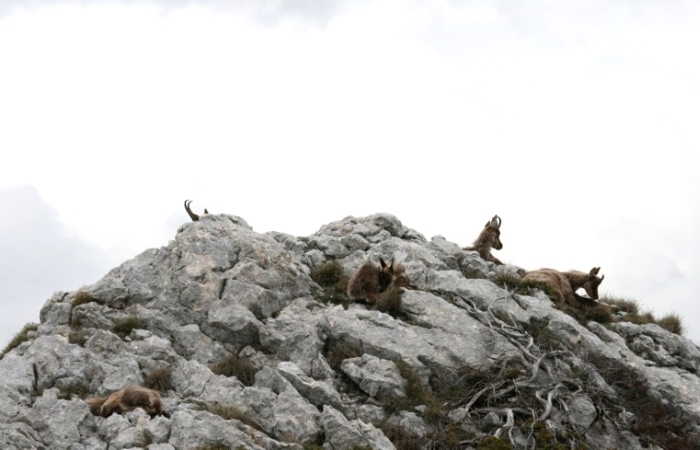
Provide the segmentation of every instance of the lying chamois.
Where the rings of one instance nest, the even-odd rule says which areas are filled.
[[[500,239],[500,233],[501,219],[496,215],[488,222],[487,222],[484,228],[471,246],[463,248],[465,250],[477,251],[482,259],[500,265],[504,264],[502,262],[491,254],[491,248],[498,250],[502,249],[503,245]]]
[[[597,274],[600,270],[600,267],[594,267],[588,274],[578,271],[559,272],[553,269],[541,269],[528,272],[523,276],[523,280],[539,281],[545,283],[551,287],[554,296],[571,306],[577,307],[583,305],[593,306],[597,304],[598,294],[598,287],[605,277],[598,277]],[[583,297],[575,292],[580,288],[584,288],[589,297]]]
[[[192,220],[193,221],[198,221],[200,218],[200,216],[192,212],[190,208],[190,204],[193,202],[190,200],[185,200],[184,204],[186,211]],[[209,214],[207,209],[205,207],[203,215],[204,214]]]
[[[369,304],[373,304],[376,295],[385,291],[391,286],[401,287],[414,288],[405,272],[405,266],[400,263],[395,263],[393,257],[389,265],[380,257],[381,268],[369,261],[356,270],[349,279],[347,293],[349,298],[354,300],[363,299]]]
[[[121,414],[132,411],[137,408],[141,408],[152,417],[162,413],[162,403],[161,398],[158,392],[144,387],[133,385],[129,385],[120,390],[113,393],[106,397],[97,397],[86,400],[93,415],[104,417],[108,417],[114,413]]]

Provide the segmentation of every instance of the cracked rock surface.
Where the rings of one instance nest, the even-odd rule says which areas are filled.
[[[429,240],[388,213],[359,218],[350,217],[325,225],[309,237],[296,237],[279,232],[257,233],[240,216],[205,215],[197,222],[182,224],[173,241],[160,249],[149,249],[107,273],[102,279],[75,292],[57,292],[43,305],[39,323],[26,328],[25,339],[0,359],[0,449],[39,449],[102,450],[146,448],[153,450],[272,449],[343,449],[612,448],[623,449],[700,448],[700,349],[690,341],[653,324],[579,322],[559,309],[542,291],[516,292],[497,281],[505,277],[517,278],[524,270],[514,266],[496,266],[438,235]],[[380,257],[402,262],[416,290],[399,289],[400,306],[387,311],[346,300],[343,282],[367,260],[377,263]],[[139,408],[122,415],[94,416],[85,400],[114,392],[131,383],[160,390],[164,414],[151,417]],[[318,274],[333,269],[331,282]]]

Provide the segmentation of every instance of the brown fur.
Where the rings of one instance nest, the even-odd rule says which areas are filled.
[[[591,269],[588,274],[578,271],[559,272],[553,269],[541,269],[527,272],[523,277],[523,280],[527,280],[543,282],[550,286],[554,294],[558,299],[573,307],[578,307],[582,305],[595,305],[598,298],[598,288],[604,277],[597,277],[600,267]],[[583,297],[575,292],[580,288],[584,288],[589,297]]]
[[[496,214],[486,225],[472,245],[463,249],[466,250],[477,251],[482,259],[492,262],[498,265],[503,265],[501,261],[491,254],[491,248],[498,250],[502,249],[503,245],[500,239],[500,232],[501,220]]]
[[[185,200],[184,206],[185,206],[186,211],[192,220],[193,221],[199,221],[200,217],[200,216],[191,211],[190,206],[192,202],[191,200]],[[203,215],[204,213],[204,215],[208,214],[208,211],[205,207]]]
[[[568,280],[574,292],[580,288],[583,288],[586,292],[591,300],[596,300],[599,298],[598,289],[604,278],[604,274],[601,278],[596,275],[600,272],[600,267],[595,267],[590,270],[588,274],[578,271],[572,271],[564,272],[563,274]]]
[[[381,268],[369,261],[364,264],[357,270],[352,275],[349,279],[347,293],[349,298],[355,300],[363,299],[370,304],[374,303],[376,295],[385,291],[390,287],[398,283],[397,287],[414,287],[410,282],[410,280],[405,272],[405,266],[400,263],[395,263],[393,258],[389,265],[380,257]]]
[[[122,389],[111,394],[107,397],[97,397],[85,400],[89,406],[92,414],[104,417],[108,417],[114,413],[121,414],[132,411],[137,408],[141,408],[152,417],[162,413],[162,403],[161,398],[158,392],[141,386],[129,385]]]

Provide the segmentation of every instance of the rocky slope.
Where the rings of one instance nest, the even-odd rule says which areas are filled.
[[[700,411],[700,350],[691,341],[651,324],[580,322],[559,310],[541,290],[515,289],[518,267],[493,265],[439,236],[428,240],[387,213],[363,218],[348,218],[326,225],[307,239],[279,233],[256,234],[241,217],[210,214],[183,226],[167,247],[148,250],[109,272],[103,279],[76,292],[58,292],[41,308],[41,324],[26,327],[19,344],[0,359],[0,448],[5,449],[301,449],[567,449],[698,448]],[[380,256],[403,262],[417,289],[391,293],[385,312],[345,300],[343,284],[351,273],[368,259],[377,262]],[[105,418],[93,416],[84,399],[109,393],[129,384],[146,385],[162,391],[165,414],[151,418],[141,410]]]

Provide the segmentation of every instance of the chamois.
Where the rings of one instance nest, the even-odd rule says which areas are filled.
[[[527,272],[523,277],[523,280],[539,281],[545,283],[551,287],[554,295],[561,301],[575,307],[582,305],[595,305],[598,298],[598,287],[605,277],[597,277],[600,267],[594,267],[588,274],[578,271],[559,272],[553,269],[541,269]],[[589,297],[584,297],[576,293],[576,290],[582,287],[584,288]]]
[[[599,277],[596,275],[600,272],[600,267],[595,267],[590,270],[588,274],[578,271],[569,271],[562,273],[568,280],[574,293],[580,288],[584,289],[588,295],[588,299],[595,300],[599,299],[598,287],[602,282],[605,276]],[[579,299],[587,300],[587,299],[576,294]]]
[[[107,397],[97,397],[86,400],[89,406],[92,414],[103,417],[108,417],[114,413],[121,414],[132,411],[137,408],[141,408],[152,417],[162,413],[162,403],[160,395],[157,391],[143,387],[134,385],[129,385],[111,394]]]
[[[491,254],[491,248],[498,250],[502,249],[503,245],[500,239],[500,233],[501,219],[496,214],[491,220],[487,222],[484,228],[471,246],[462,248],[465,250],[477,251],[482,259],[492,262],[498,265],[504,265],[501,261]]]
[[[192,212],[190,208],[190,204],[193,202],[190,200],[185,200],[184,204],[186,211],[192,220],[193,221],[199,221],[200,217],[199,215]],[[209,214],[207,209],[205,207],[203,214]]]
[[[354,300],[363,299],[370,304],[374,303],[376,295],[385,291],[391,286],[395,285],[398,287],[413,287],[405,271],[405,265],[395,262],[393,257],[390,264],[387,264],[381,256],[380,258],[380,268],[370,261],[364,264],[357,270],[353,273],[348,282],[348,286],[347,293],[349,298]]]

